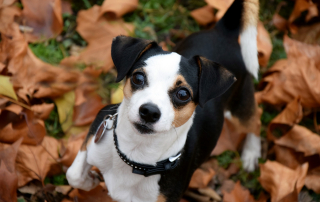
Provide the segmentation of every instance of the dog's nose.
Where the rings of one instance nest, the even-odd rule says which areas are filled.
[[[148,103],[140,106],[139,111],[140,117],[147,123],[153,123],[159,120],[161,115],[161,113],[157,106],[153,104],[149,103]]]

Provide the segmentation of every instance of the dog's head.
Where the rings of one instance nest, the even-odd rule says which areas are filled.
[[[144,134],[161,133],[183,125],[188,121],[193,114],[198,104],[203,107],[206,102],[224,93],[235,81],[235,77],[227,70],[218,64],[199,56],[188,59],[176,53],[163,51],[154,41],[146,40],[123,36],[119,36],[113,39],[111,55],[118,73],[117,83],[126,77],[124,89],[124,101],[127,111],[129,120],[134,127],[139,133]]]

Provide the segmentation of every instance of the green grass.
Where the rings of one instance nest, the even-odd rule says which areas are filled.
[[[66,175],[64,174],[60,174],[62,175],[57,175],[49,177],[46,177],[44,181],[44,184],[50,184],[48,183],[55,185],[64,185],[68,184],[68,182],[66,178]]]
[[[64,54],[65,53],[66,53],[65,47],[60,43],[55,40],[54,38],[43,43],[35,43],[29,44],[29,46],[35,55],[43,61],[47,63],[56,65],[60,63],[61,60],[65,57]]]
[[[61,125],[59,121],[59,117],[56,105],[53,110],[51,112],[48,118],[48,119],[45,120],[45,127],[48,135],[58,139],[62,138],[64,135],[64,133],[61,127]]]
[[[219,166],[223,167],[225,169],[229,167],[229,166],[233,161],[236,156],[239,156],[236,152],[227,150],[228,151],[225,151],[221,154],[216,157],[218,162]]]
[[[165,0],[161,1],[155,0],[141,0],[137,9],[132,13],[123,17],[128,22],[133,22],[136,27],[135,32],[136,37],[155,40],[159,42],[168,39],[175,41],[175,40],[178,37],[169,33],[171,29],[175,29],[179,30],[187,35],[193,32],[201,30],[199,26],[190,16],[190,11],[180,4],[175,0]]]

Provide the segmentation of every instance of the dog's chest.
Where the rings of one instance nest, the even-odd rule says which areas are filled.
[[[113,131],[111,130],[104,134],[101,140],[97,143],[91,142],[88,151],[88,163],[97,167],[102,173],[104,177],[105,182],[108,189],[109,193],[114,200],[121,202],[149,202],[156,201],[159,194],[159,187],[158,182],[160,179],[160,174],[146,177],[132,173],[132,168],[123,162],[120,158],[116,152],[113,141]]]

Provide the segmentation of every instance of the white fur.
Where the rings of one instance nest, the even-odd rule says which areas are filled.
[[[255,79],[258,79],[259,64],[258,61],[257,41],[257,30],[256,26],[248,26],[240,35],[240,39],[241,51],[243,58],[245,64],[248,71],[253,75]]]
[[[179,69],[180,56],[175,53],[164,55],[159,55],[149,58],[146,62],[145,70],[147,75],[149,86],[142,90],[134,93],[130,99],[124,99],[118,109],[118,119],[116,131],[120,150],[130,159],[136,162],[155,165],[156,162],[176,155],[183,147],[186,141],[187,134],[193,122],[194,115],[183,125],[177,128],[173,128],[172,123],[174,119],[174,114],[171,102],[168,93],[168,89],[173,85]],[[115,200],[119,202],[156,202],[159,195],[159,188],[158,181],[161,179],[159,174],[146,177],[132,173],[132,168],[122,161],[118,155],[114,146],[113,139],[113,131],[109,130],[103,137],[100,142],[96,143],[92,141],[87,147],[87,154],[80,152],[76,158],[75,162],[69,169],[67,173],[67,179],[72,186],[83,189],[88,189],[89,185],[85,185],[84,180],[82,175],[86,176],[88,169],[92,165],[96,166],[102,173],[111,196]],[[148,102],[152,102],[158,106],[162,114],[159,121],[155,125],[155,133],[142,135],[133,127],[132,123],[138,120],[138,110],[141,105]],[[111,126],[112,122],[108,121],[108,126]]]
[[[258,160],[261,156],[261,138],[252,133],[248,133],[246,137],[246,138],[241,156],[241,157],[243,164],[243,168],[248,171],[250,172],[254,171],[256,165],[257,167],[258,163]]]

